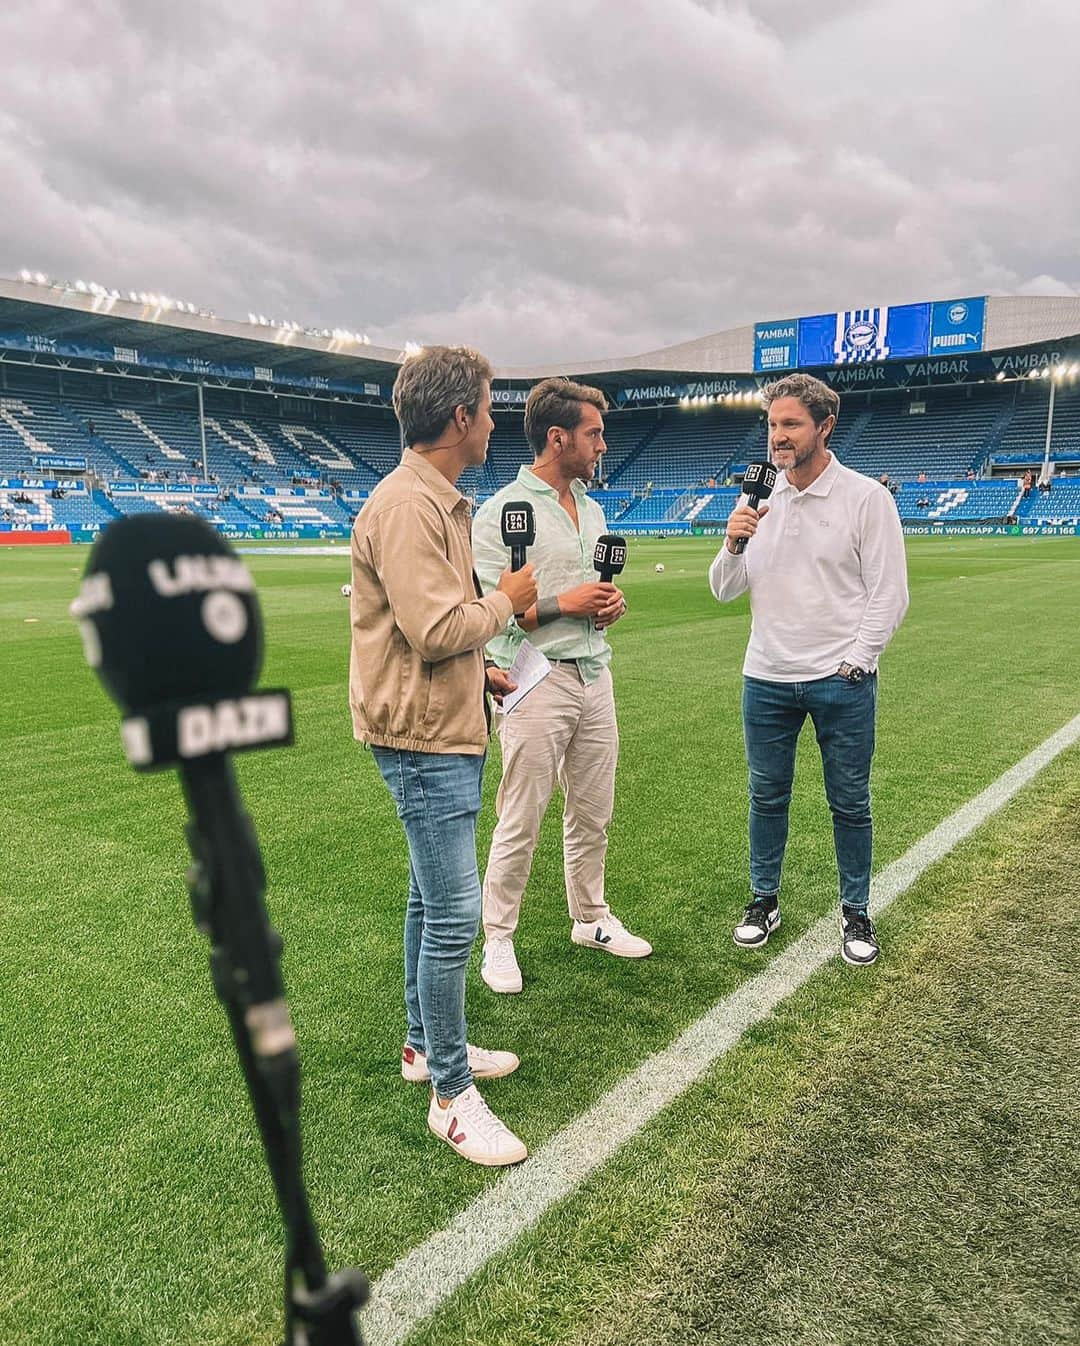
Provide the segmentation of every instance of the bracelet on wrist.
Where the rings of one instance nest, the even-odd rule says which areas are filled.
[[[557,595],[537,600],[536,606],[536,616],[537,626],[543,626],[561,618],[562,614]]]

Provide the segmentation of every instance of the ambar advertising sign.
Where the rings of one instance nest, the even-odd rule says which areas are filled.
[[[791,319],[755,324],[754,335],[754,372],[767,372],[792,368],[796,365],[798,350],[798,319]]]

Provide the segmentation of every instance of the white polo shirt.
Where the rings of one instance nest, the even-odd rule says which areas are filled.
[[[709,569],[710,588],[719,601],[730,601],[749,589],[753,624],[742,670],[746,676],[774,682],[806,681],[833,675],[844,661],[867,670],[876,670],[881,655],[908,608],[908,594],[904,540],[896,504],[888,490],[878,482],[848,468],[831,455],[829,465],[803,492],[792,488],[785,473],[779,473],[766,515],[741,556],[733,555],[725,544]]]

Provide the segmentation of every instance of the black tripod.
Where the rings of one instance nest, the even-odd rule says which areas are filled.
[[[187,877],[195,922],[211,941],[211,970],[215,991],[224,1004],[262,1138],[286,1232],[284,1346],[364,1346],[353,1313],[367,1301],[369,1291],[365,1276],[356,1268],[346,1268],[329,1277],[303,1182],[299,1114],[300,1090],[296,1040],[285,999],[278,964],[282,941],[270,924],[263,901],[265,876],[254,828],[240,800],[231,761],[221,753],[181,766],[181,778],[191,817],[185,833],[195,862]]]

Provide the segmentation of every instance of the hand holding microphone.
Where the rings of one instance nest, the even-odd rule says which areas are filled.
[[[507,594],[514,606],[514,614],[519,620],[537,600],[537,589],[533,565],[527,563],[527,548],[535,542],[535,516],[532,504],[528,502],[506,502],[503,507],[501,517],[502,542],[511,551],[511,563],[498,582],[497,589]]]
[[[747,467],[743,482],[743,493],[746,497],[746,503],[737,505],[728,519],[726,532],[728,549],[735,555],[743,554],[749,540],[756,532],[759,522],[768,512],[769,506],[762,503],[771,495],[776,479],[776,468],[769,462],[751,462]]]
[[[604,534],[598,540],[594,549],[594,567],[600,575],[600,584],[606,591],[605,601],[596,611],[594,624],[597,630],[604,629],[622,616],[626,608],[625,598],[612,582],[615,575],[620,574],[625,567],[627,556],[626,538],[610,534]]]

